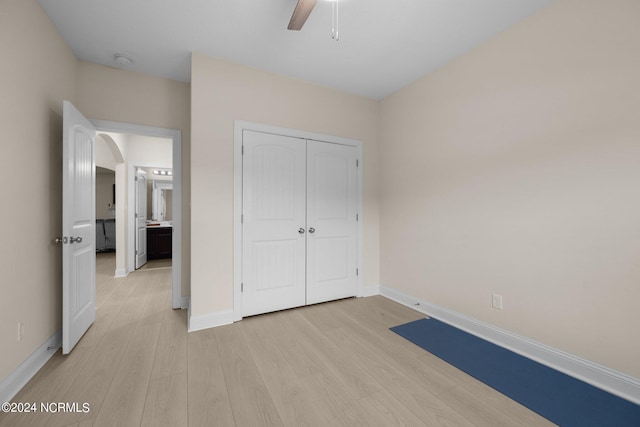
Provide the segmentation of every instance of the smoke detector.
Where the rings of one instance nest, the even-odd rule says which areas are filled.
[[[130,58],[124,55],[120,54],[115,54],[114,57],[115,62],[120,66],[127,66],[132,64],[133,60]]]

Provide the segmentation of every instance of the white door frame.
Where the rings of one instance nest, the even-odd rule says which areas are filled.
[[[174,207],[173,220],[172,254],[172,305],[173,309],[186,308],[188,298],[183,299],[181,295],[182,251],[182,139],[181,130],[109,121],[90,119],[98,131],[134,134],[172,139],[172,165],[162,165],[164,167],[173,169],[173,181],[174,189],[172,193],[172,202]],[[129,213],[127,233],[129,243],[133,237],[133,222]],[[127,180],[128,192],[129,197],[127,203],[133,206],[131,198],[133,191],[131,180]],[[129,254],[127,262],[129,271],[135,270],[135,261],[132,262],[132,255]],[[133,165],[129,165],[128,176],[132,176]],[[143,164],[137,164],[134,166],[147,167]]]
[[[234,254],[234,294],[233,321],[238,321],[242,319],[242,225],[241,221],[242,209],[242,184],[243,172],[242,151],[243,131],[247,130],[299,138],[303,140],[312,140],[352,146],[356,147],[358,151],[359,166],[357,172],[358,176],[357,201],[359,217],[357,235],[357,262],[359,273],[357,277],[357,296],[363,296],[363,252],[362,247],[363,225],[363,181],[362,142],[358,140],[329,135],[310,132],[244,121],[234,120]]]

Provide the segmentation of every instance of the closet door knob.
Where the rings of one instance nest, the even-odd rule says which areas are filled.
[[[313,234],[316,230],[314,230],[316,229],[312,227],[310,228],[309,229],[309,233]]]
[[[303,234],[305,233],[305,229],[303,228],[299,228],[298,232],[300,233],[298,234]]]

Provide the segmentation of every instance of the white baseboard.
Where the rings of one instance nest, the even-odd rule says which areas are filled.
[[[116,269],[115,272],[115,277],[118,278],[127,277],[128,275],[128,271],[125,269]]]
[[[535,341],[489,324],[439,306],[410,296],[391,288],[380,286],[380,294],[390,299],[500,346],[604,390],[640,405],[640,380],[625,374]]]
[[[188,332],[192,332],[233,323],[233,310],[226,311],[197,316],[192,315],[190,306],[188,312]]]
[[[58,330],[26,359],[4,380],[0,384],[0,402],[9,402],[46,363],[56,352],[61,345],[62,339],[61,330]]]
[[[190,306],[190,296],[182,296],[181,299],[181,309],[188,309]]]

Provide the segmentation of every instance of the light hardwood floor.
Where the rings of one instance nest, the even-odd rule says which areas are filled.
[[[97,320],[70,355],[62,356],[59,351],[12,401],[17,402],[89,402],[89,413],[21,414],[0,414],[1,426],[317,426],[549,426],[548,421],[393,333],[387,328],[424,317],[419,313],[379,296],[344,300],[248,318],[235,324],[187,334],[186,312],[170,310],[170,269],[138,271],[122,279],[113,279],[114,257],[98,256]]]

